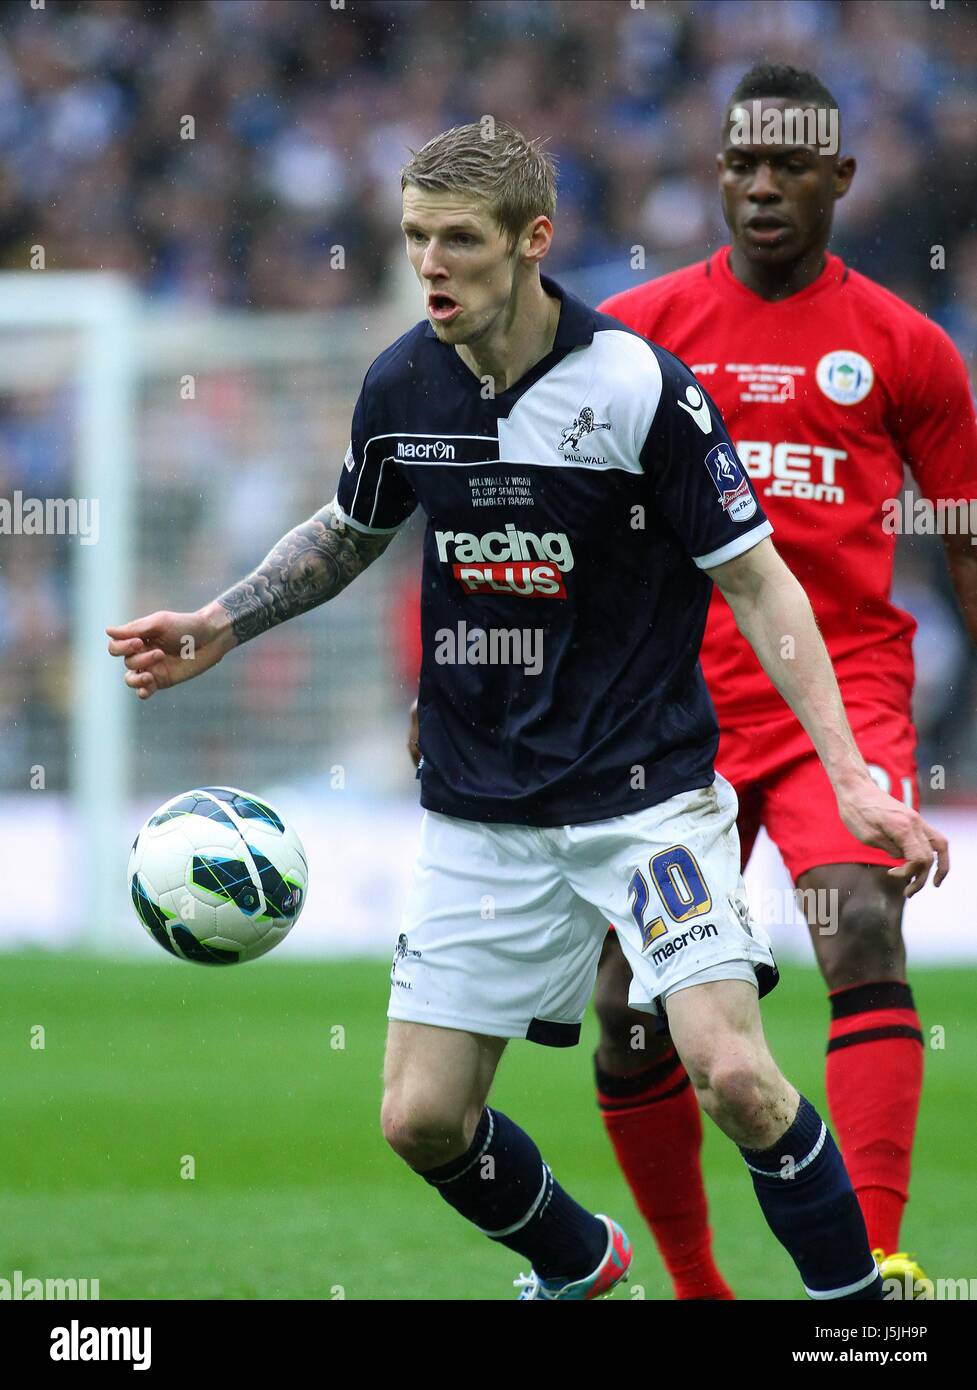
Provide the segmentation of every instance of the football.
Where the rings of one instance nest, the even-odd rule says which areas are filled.
[[[152,815],[136,836],[129,858],[127,876],[133,904],[142,924],[159,945],[178,958],[207,965],[227,965],[255,959],[273,949],[291,931],[304,903],[308,880],[307,860],[297,834],[268,802],[235,788],[217,786],[189,790],[169,800]]]

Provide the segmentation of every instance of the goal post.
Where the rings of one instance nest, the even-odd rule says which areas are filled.
[[[78,916],[86,939],[96,946],[107,942],[118,919],[124,882],[119,863],[130,777],[129,697],[117,665],[106,654],[105,624],[121,620],[119,601],[130,589],[133,478],[134,472],[133,428],[136,404],[136,292],[123,277],[109,272],[68,273],[36,271],[5,273],[0,280],[0,329],[13,334],[41,330],[45,336],[32,353],[29,343],[20,344],[17,361],[0,370],[0,387],[62,382],[71,388],[74,404],[76,462],[72,486],[76,507],[84,498],[94,524],[86,544],[77,535],[72,542],[70,574],[71,600],[69,625],[73,690],[65,779],[79,808],[76,864],[77,895],[65,908]],[[50,336],[61,329],[65,339]]]

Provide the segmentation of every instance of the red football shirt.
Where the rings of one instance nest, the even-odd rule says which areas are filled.
[[[941,329],[891,293],[829,255],[820,277],[802,291],[780,302],[765,302],[731,274],[728,246],[709,259],[612,297],[599,307],[686,361],[715,401],[772,524],[777,549],[807,591],[845,695],[906,705],[913,678],[911,646],[916,621],[890,601],[896,535],[883,528],[883,503],[901,494],[904,463],[911,470],[917,494],[930,499],[977,499],[977,420],[965,365],[955,346]],[[784,713],[786,707],[735,624],[731,611],[717,588],[713,596],[700,660],[722,727],[758,722]]]

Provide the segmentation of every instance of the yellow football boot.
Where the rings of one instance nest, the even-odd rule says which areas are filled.
[[[906,1252],[899,1252],[887,1255],[882,1249],[876,1249],[871,1252],[877,1264],[883,1282],[895,1279],[902,1288],[901,1298],[917,1300],[933,1298],[933,1285],[915,1259]]]

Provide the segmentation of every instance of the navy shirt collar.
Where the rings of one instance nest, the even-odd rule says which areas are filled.
[[[561,311],[554,343],[554,351],[565,350],[591,343],[594,337],[595,325],[595,312],[575,296],[566,291],[547,275],[541,275],[541,283],[546,292],[561,299]]]
[[[505,418],[519,399],[569,353],[576,348],[590,344],[594,338],[596,318],[594,311],[547,276],[541,276],[541,283],[547,293],[561,299],[561,310],[552,349],[512,386],[487,401],[486,406],[501,418]],[[462,360],[453,346],[441,344],[430,323],[425,320],[425,337],[433,339],[448,356],[446,360],[456,377],[470,386],[478,386],[478,380]]]

